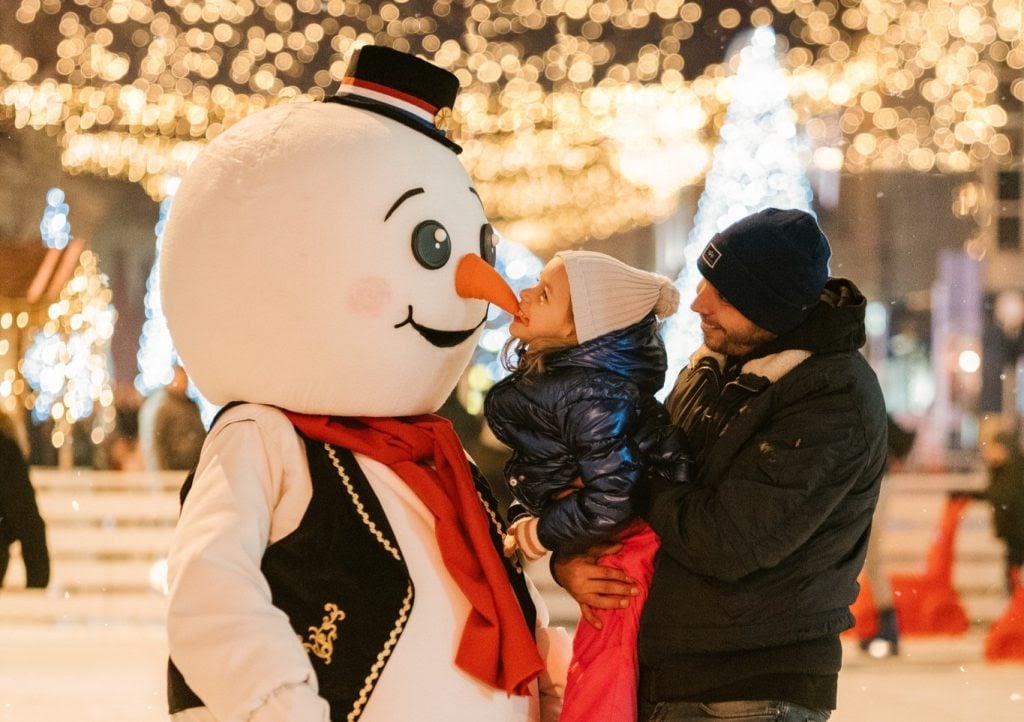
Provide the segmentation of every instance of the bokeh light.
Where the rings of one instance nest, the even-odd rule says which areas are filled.
[[[548,251],[618,232],[669,213],[673,194],[702,177],[733,95],[734,64],[725,51],[735,36],[755,26],[775,28],[795,122],[807,128],[815,147],[827,147],[826,161],[854,172],[880,168],[963,173],[986,161],[1008,161],[1013,148],[1005,129],[1008,109],[1024,100],[1021,0],[782,0],[705,4],[684,0],[401,0],[375,3],[352,0],[165,0],[77,0],[0,0],[0,114],[18,128],[44,130],[60,139],[65,169],[139,181],[155,200],[164,198],[168,179],[182,174],[205,143],[243,116],[278,102],[311,102],[333,92],[355,48],[371,42],[418,54],[457,74],[463,89],[455,111],[467,164],[496,227],[536,251]]]

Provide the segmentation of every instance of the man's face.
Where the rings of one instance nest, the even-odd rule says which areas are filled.
[[[700,316],[705,345],[712,351],[730,356],[744,356],[762,344],[774,338],[774,334],[756,325],[733,306],[706,280],[702,280],[697,287],[697,295],[690,308]]]

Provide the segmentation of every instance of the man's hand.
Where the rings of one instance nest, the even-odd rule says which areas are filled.
[[[639,593],[632,579],[619,569],[599,564],[599,560],[606,555],[617,553],[622,547],[621,543],[596,545],[583,554],[572,556],[555,556],[551,565],[553,577],[580,605],[583,619],[600,630],[602,624],[594,609],[619,609],[628,606],[631,598]]]

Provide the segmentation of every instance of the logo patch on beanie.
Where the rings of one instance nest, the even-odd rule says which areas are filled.
[[[717,262],[722,256],[721,252],[715,247],[713,243],[709,242],[702,254],[702,259],[710,268],[714,268]]]

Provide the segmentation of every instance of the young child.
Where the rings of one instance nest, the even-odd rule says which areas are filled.
[[[636,720],[636,633],[658,543],[655,533],[638,518],[653,474],[685,478],[689,458],[683,438],[653,394],[662,387],[668,359],[658,331],[658,319],[670,316],[678,306],[678,291],[668,278],[629,266],[605,254],[586,251],[558,252],[543,269],[537,285],[522,292],[520,314],[512,321],[505,362],[514,373],[496,384],[485,399],[485,415],[495,435],[514,451],[504,471],[515,500],[509,508],[510,530],[505,542],[506,554],[518,551],[533,561],[548,551],[572,554],[609,541],[622,543],[622,549],[601,562],[621,568],[637,583],[639,593],[625,610],[598,610],[602,628],[580,623],[576,633],[561,720]],[[511,345],[516,343],[517,363],[510,360]]]

